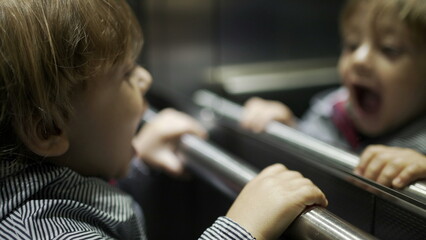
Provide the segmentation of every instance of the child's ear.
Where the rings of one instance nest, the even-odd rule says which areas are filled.
[[[64,154],[68,151],[69,145],[69,140],[65,130],[55,127],[55,131],[47,132],[41,121],[33,128],[33,131],[27,132],[17,131],[19,136],[21,140],[26,146],[29,150],[40,156],[45,157],[55,157],[60,156]]]

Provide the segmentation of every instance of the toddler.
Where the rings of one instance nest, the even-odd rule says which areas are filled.
[[[173,152],[179,137],[186,133],[204,136],[204,131],[192,118],[170,109],[162,112],[152,121],[135,134],[139,122],[147,105],[143,97],[150,85],[151,79],[147,71],[134,63],[141,48],[142,36],[136,20],[125,0],[63,0],[59,1],[41,0],[1,0],[0,5],[0,160],[0,239],[146,239],[143,226],[143,217],[138,206],[130,196],[109,184],[106,180],[126,176],[131,158],[136,155],[152,166],[166,169],[178,175],[182,170]],[[297,173],[277,164],[266,168],[244,188],[225,216],[220,218],[202,234],[201,239],[276,239],[306,206],[315,204],[325,206],[327,202],[323,194],[314,184]]]
[[[341,17],[341,33],[343,45],[338,67],[343,86],[337,90],[321,94],[300,121],[297,121],[288,107],[279,102],[253,98],[247,102],[241,122],[243,126],[257,132],[262,131],[268,122],[275,120],[293,126],[310,135],[334,145],[345,143],[345,147],[361,152],[360,163],[355,171],[359,174],[385,185],[400,188],[419,178],[426,178],[426,104],[426,2],[422,0],[349,0],[343,10]]]

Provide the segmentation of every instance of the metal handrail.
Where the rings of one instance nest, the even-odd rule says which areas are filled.
[[[255,169],[246,163],[226,153],[209,143],[197,137],[190,135],[184,135],[181,139],[181,149],[184,153],[188,166],[198,175],[219,188],[229,195],[235,196],[239,193],[246,183],[255,177],[258,173]],[[300,215],[296,219],[289,227],[284,234],[294,239],[299,239],[306,240],[311,239],[326,240],[347,240],[378,239],[373,236],[355,227],[321,207],[312,207],[307,209]]]
[[[186,165],[196,174],[217,187],[230,196],[235,198],[245,185],[259,173],[256,169],[244,162],[230,155],[212,144],[193,135],[186,134],[181,137],[180,142],[180,150],[185,158]],[[307,209],[300,215],[293,222],[286,231],[285,234],[295,239],[307,240],[311,239],[326,240],[373,240],[377,238],[355,227],[321,207],[312,207]],[[156,114],[150,109],[144,117],[148,121]]]
[[[315,160],[320,161],[331,162],[345,172],[354,175],[353,171],[359,162],[359,157],[353,154],[313,138],[281,123],[273,122],[266,127],[265,132],[270,135],[284,142],[286,146],[291,146],[287,149],[297,154],[308,154],[315,156]],[[237,122],[239,121],[242,111],[242,106],[239,105],[206,90],[199,90],[194,95],[194,100],[196,104],[209,109],[220,115]],[[416,202],[420,207],[415,207],[416,210],[420,210],[421,214],[425,214],[426,194],[426,181],[422,180],[414,183],[402,189],[398,190],[387,188],[376,183],[363,179],[375,188],[368,189],[380,190],[374,193],[379,193],[400,203],[399,199],[396,199],[395,194],[399,197],[404,197]]]

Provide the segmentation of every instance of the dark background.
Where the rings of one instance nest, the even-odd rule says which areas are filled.
[[[139,62],[150,71],[154,78],[154,84],[149,94],[153,100],[160,98],[168,103],[173,103],[180,108],[185,108],[189,98],[196,89],[203,88],[209,88],[221,92],[220,86],[213,86],[208,83],[211,77],[209,69],[225,65],[316,58],[332,57],[337,58],[339,54],[339,44],[338,21],[342,0],[329,0],[325,2],[314,0],[290,1],[281,1],[249,0],[244,1],[228,0],[129,0],[141,23],[144,34],[145,45]],[[309,91],[288,93],[289,98],[280,93],[263,93],[262,97],[281,100],[285,101],[291,107],[297,101],[295,112],[300,115],[308,105],[309,97],[320,89],[313,89]],[[250,96],[243,96],[235,100],[242,102]]]

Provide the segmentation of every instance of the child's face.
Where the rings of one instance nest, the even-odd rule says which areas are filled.
[[[404,125],[410,120],[426,111],[426,55],[425,48],[418,48],[411,39],[409,30],[398,18],[395,14],[386,14],[375,19],[368,4],[362,4],[345,23],[343,29],[343,48],[339,62],[339,71],[344,85],[349,91],[350,113],[358,130],[369,136],[376,136]]]
[[[69,128],[69,133],[70,147],[68,152],[59,159],[60,163],[84,175],[106,178],[110,178],[123,176],[127,171],[129,163],[134,153],[131,142],[139,122],[147,105],[143,98],[151,83],[151,77],[147,71],[132,62],[108,72],[99,78],[89,82],[87,88],[75,97],[74,105],[75,116],[70,123]]]

